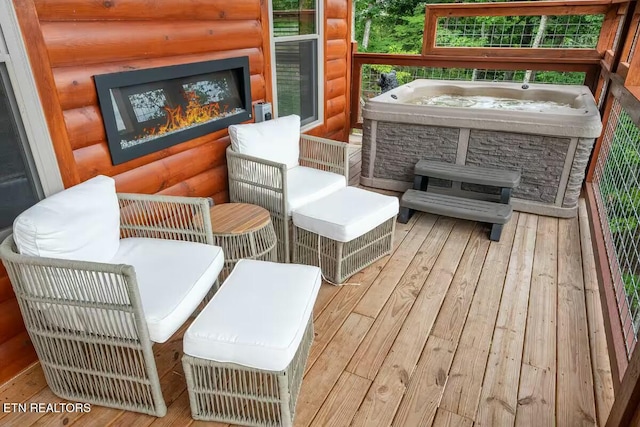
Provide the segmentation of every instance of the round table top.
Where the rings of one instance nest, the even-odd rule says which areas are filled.
[[[220,234],[241,234],[258,230],[267,225],[270,221],[270,213],[265,209],[257,205],[241,203],[225,203],[210,207],[210,213],[213,233]]]

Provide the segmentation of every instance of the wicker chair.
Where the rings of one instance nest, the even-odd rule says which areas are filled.
[[[98,177],[44,200],[21,215],[14,224],[14,232],[0,246],[0,256],[8,272],[28,332],[38,355],[49,387],[60,398],[162,416],[166,411],[152,349],[152,342],[164,342],[184,323],[211,290],[222,267],[223,257],[221,249],[212,245],[209,216],[209,200],[204,198],[173,197],[116,193],[112,178]],[[38,226],[38,250],[46,252],[47,257],[30,254],[29,242],[25,238],[25,224]],[[113,235],[101,243],[99,233],[115,224],[116,254],[109,253]],[[70,241],[59,254],[51,253],[55,237]],[[95,194],[105,191],[111,201],[103,205]],[[70,207],[68,216],[63,209],[74,199],[84,203]],[[53,222],[44,227],[38,221],[48,221],[53,216]],[[107,219],[99,216],[111,209]],[[198,214],[204,221],[192,221]],[[95,253],[82,256],[85,251]]]
[[[251,203],[261,206],[270,212],[278,240],[278,261],[283,262],[290,262],[290,253],[292,230],[291,211],[305,203],[314,201],[346,186],[348,181],[348,144],[342,142],[300,134],[299,119],[296,115],[255,124],[229,126],[232,144],[226,150],[229,182],[229,197],[231,202]],[[297,125],[295,137],[296,144],[295,151],[296,155],[295,164],[286,164],[285,161],[274,160],[277,156],[266,157],[238,152],[236,140],[238,130],[250,127],[269,126],[275,130],[286,119],[291,126],[290,117],[297,117]],[[269,131],[261,131],[263,138],[259,142],[265,147],[269,147],[275,139],[284,138],[280,133],[269,135]],[[317,177],[315,183],[310,181]]]

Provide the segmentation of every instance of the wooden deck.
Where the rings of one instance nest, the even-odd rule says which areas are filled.
[[[579,219],[563,220],[516,213],[498,243],[487,240],[487,225],[427,215],[417,215],[407,224],[397,224],[394,253],[353,277],[348,285],[339,288],[323,284],[314,312],[316,334],[297,408],[295,426],[308,426],[546,426],[603,425],[613,400],[611,380],[586,212],[582,204]],[[83,426],[218,425],[192,422],[181,364],[181,340],[179,336],[154,348],[169,412],[162,419],[96,406],[88,413],[0,413],[1,425],[79,425]],[[5,386],[0,393],[1,402],[61,402],[47,388],[38,364]]]

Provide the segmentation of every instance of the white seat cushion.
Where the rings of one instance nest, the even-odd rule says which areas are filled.
[[[288,192],[287,207],[287,211],[288,215],[300,207],[324,197],[347,186],[345,176],[337,174],[303,166],[298,167],[287,170],[287,188]]]
[[[298,166],[300,134],[300,117],[296,115],[292,115],[258,123],[235,125],[231,125],[228,129],[233,150],[236,152],[287,165],[287,169]]]
[[[274,371],[282,371],[290,364],[300,344],[314,305],[321,282],[320,268],[294,264],[282,264],[251,260],[240,260],[221,288],[184,334],[184,353],[199,358],[221,362],[234,363],[253,368]]]
[[[174,334],[193,312],[204,298],[213,285],[222,268],[224,259],[223,252],[220,247],[190,242],[145,238],[128,238],[121,240],[119,249],[111,263],[132,265],[135,269],[142,304],[151,340],[160,343],[164,342]]]
[[[13,225],[14,239],[19,252],[24,255],[98,262],[108,262],[118,250],[120,237],[120,215],[114,179],[104,176],[98,176],[89,180],[44,199],[25,211],[16,218]]]
[[[362,235],[398,214],[399,208],[399,202],[397,197],[388,196],[354,187],[346,187],[325,197],[303,206],[293,212],[293,221],[296,226],[334,240],[342,242],[348,242]]]

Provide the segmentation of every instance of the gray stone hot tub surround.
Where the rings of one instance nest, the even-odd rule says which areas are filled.
[[[577,100],[584,105],[583,117],[573,111],[569,116],[528,113],[509,117],[509,112],[494,110],[489,112],[482,110],[397,104],[403,100],[402,87],[370,100],[363,109],[363,162],[361,183],[366,186],[402,191],[412,186],[413,166],[421,159],[439,160],[450,163],[469,164],[511,170],[519,170],[522,174],[521,184],[514,192],[513,204],[515,209],[526,212],[563,217],[575,216],[577,209],[577,202],[594,140],[601,130],[599,115],[592,96],[586,87],[533,85],[564,91],[565,98],[575,95]],[[477,186],[430,182],[439,192],[477,197],[487,190]],[[456,85],[481,85],[476,82],[445,82],[447,86]],[[398,99],[392,106],[387,102],[398,89]],[[500,84],[501,89],[508,86],[519,87],[513,84]]]

